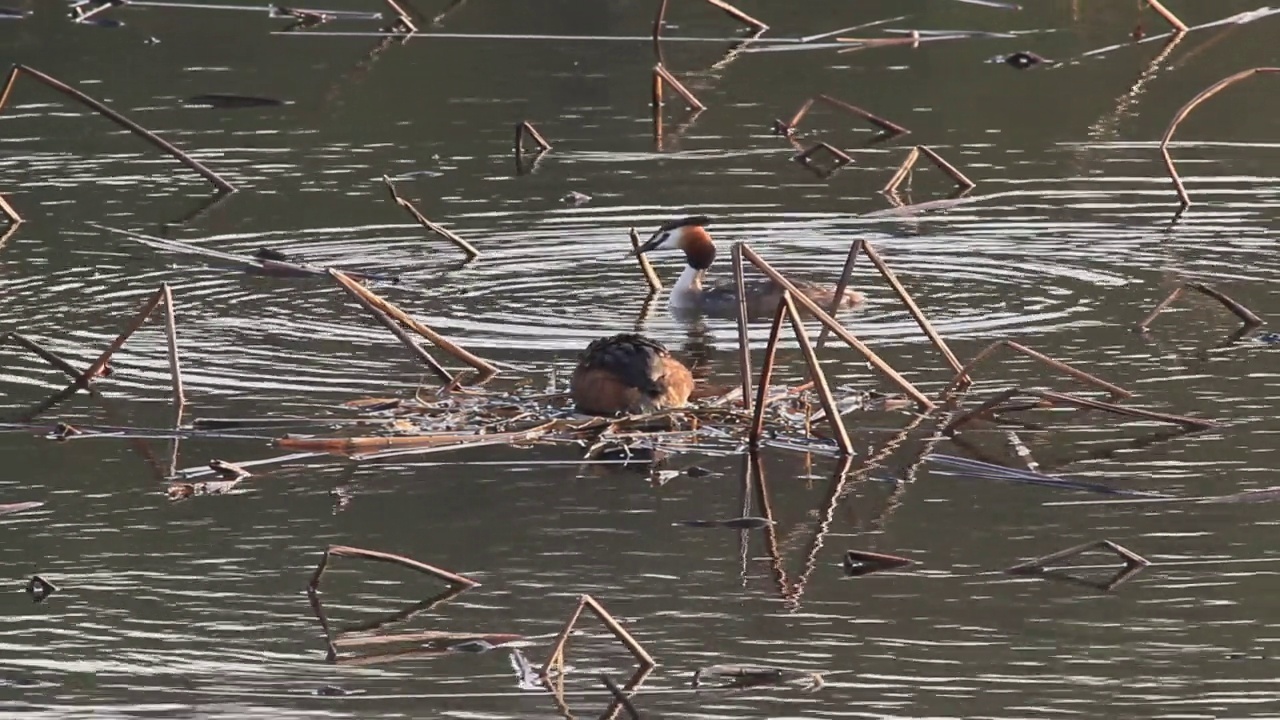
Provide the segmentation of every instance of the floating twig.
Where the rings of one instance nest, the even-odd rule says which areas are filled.
[[[802,306],[820,322],[831,329],[841,339],[861,354],[878,370],[892,381],[917,403],[924,410],[933,409],[934,403],[875,353],[815,303],[798,290],[787,278],[775,269],[747,245],[743,243],[742,248],[743,257],[751,262],[762,272],[789,292],[793,300]]]
[[[637,230],[631,226],[629,233],[630,240],[633,250],[632,254],[636,257],[643,274],[649,287],[652,292],[657,292],[663,289],[663,284],[652,265],[648,255],[644,253],[640,253],[641,242]]]
[[[515,135],[514,150],[517,157],[527,152],[525,148],[525,138],[532,140],[536,147],[536,152],[540,153],[545,152],[551,149],[551,144],[535,129],[533,125],[526,121],[516,124]]]
[[[820,102],[866,121],[876,126],[889,137],[908,134],[909,130],[893,122],[846,102],[824,94],[819,94],[813,98],[807,99],[789,121],[784,123],[780,120],[774,120],[774,133],[784,135],[791,135],[795,133],[800,122],[812,108],[816,101]]]
[[[1280,73],[1280,67],[1258,67],[1233,74],[1215,83],[1198,94],[1177,112],[1162,137],[1159,147],[1166,168],[1172,180],[1183,207],[1189,207],[1191,202],[1181,178],[1176,168],[1168,148],[1169,143],[1181,122],[1199,105],[1214,95],[1233,84],[1259,73]],[[1154,7],[1159,4],[1149,0]]]
[[[1047,555],[1007,568],[1005,572],[1011,574],[1040,574],[1045,572],[1050,565],[1081,555],[1092,550],[1108,550],[1124,561],[1126,567],[1146,567],[1151,564],[1148,560],[1112,541],[1104,539],[1090,542]]]
[[[480,251],[468,242],[451,231],[433,222],[421,214],[412,203],[400,196],[397,191],[394,182],[385,174],[382,179],[394,202],[403,208],[422,226],[432,232],[450,241],[465,252],[469,260],[474,259],[480,256]]]
[[[857,550],[850,550],[845,553],[842,566],[849,577],[857,577],[885,570],[914,565],[915,561],[900,556]]]
[[[199,174],[223,192],[233,192],[237,189],[230,183],[173,145],[98,101],[78,90],[52,77],[25,65],[15,64],[11,70],[4,87],[0,94],[0,111],[4,108],[15,83],[20,74],[28,76],[78,101],[165,151],[179,161]]]
[[[590,609],[628,650],[636,659],[642,669],[655,667],[656,663],[637,641],[623,628],[611,614],[590,595],[585,594],[580,597],[577,605],[554,643],[552,651],[540,671],[544,678],[549,678],[552,667],[557,666],[563,675],[564,653],[568,638],[584,608]]]
[[[815,689],[824,685],[821,673],[768,666],[729,664],[719,664],[700,668],[695,671],[691,683],[694,688],[706,685],[706,677],[727,680],[727,687],[739,688],[766,685],[779,685],[797,682],[801,682]]]
[[[402,323],[457,359],[474,368],[487,377],[495,375],[499,372],[497,368],[485,360],[467,351],[412,317],[396,306],[362,286],[340,271],[331,268],[328,273],[353,296],[359,296],[375,308]]]
[[[695,96],[673,75],[660,63],[655,65],[653,69],[654,79],[654,107],[662,107],[664,99],[663,83],[669,84],[675,92],[681,96],[690,109],[697,111],[705,110],[706,106]]]
[[[969,377],[976,366],[1002,348],[1007,348],[1027,356],[1085,384],[1105,391],[1117,398],[1126,398],[1134,396],[1132,392],[1062,362],[1049,357],[1017,342],[1005,340],[991,344],[982,350],[957,373],[943,391],[943,396],[955,388],[968,386],[971,382]]]
[[[1218,301],[1241,320],[1247,329],[1261,325],[1263,321],[1249,309],[1220,291],[1202,283],[1185,283],[1176,288],[1158,304],[1153,309],[1135,328],[1137,332],[1146,332],[1154,319],[1176,300],[1186,288],[1193,289]]]
[[[918,145],[911,151],[881,192],[887,194],[895,192],[919,159],[921,153],[938,168],[952,179],[957,186],[966,190],[976,187],[975,183],[928,146]]]
[[[1174,14],[1170,11],[1158,0],[1147,0],[1147,4],[1169,24],[1173,28],[1175,32],[1180,34],[1188,31],[1188,26],[1184,23]]]
[[[481,584],[474,580],[403,556],[383,552],[341,545],[330,545],[326,549],[309,583],[309,588],[314,591],[318,591],[319,585],[331,557],[349,557],[389,563],[398,565],[430,575],[455,586],[466,587],[474,587]]]

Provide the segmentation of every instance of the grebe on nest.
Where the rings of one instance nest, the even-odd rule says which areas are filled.
[[[695,310],[707,315],[727,317],[736,316],[738,307],[736,289],[733,280],[704,287],[704,278],[716,256],[716,246],[705,228],[711,221],[705,216],[692,216],[664,223],[635,253],[642,254],[655,250],[676,249],[684,252],[687,263],[670,295],[669,304],[673,310]],[[755,318],[772,316],[781,298],[783,287],[771,278],[745,278],[744,286],[748,315]],[[792,282],[803,294],[825,310],[831,308],[835,296],[834,287],[824,287],[812,283]],[[861,303],[865,297],[860,293],[846,288],[839,307],[852,307]]]
[[[693,387],[693,378],[690,370],[672,355],[661,343],[638,334],[625,333],[592,341],[580,358],[570,382],[570,393],[578,412],[597,415],[638,414],[682,406],[687,402]]]

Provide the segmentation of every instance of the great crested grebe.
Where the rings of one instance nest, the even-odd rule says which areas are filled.
[[[581,356],[571,379],[570,393],[578,412],[597,415],[605,415],[645,413],[685,405],[693,388],[693,378],[690,370],[671,355],[663,344],[638,334],[624,333],[592,341]]]
[[[635,253],[642,254],[655,250],[676,249],[684,252],[687,263],[670,295],[669,304],[673,310],[695,310],[707,315],[720,316],[736,316],[738,305],[735,285],[732,280],[708,286],[704,285],[705,274],[716,258],[716,246],[705,228],[711,221],[705,216],[691,216],[664,223]],[[748,277],[744,284],[748,315],[754,318],[772,316],[782,295],[783,287],[769,278]],[[825,310],[830,308],[835,297],[834,289],[804,282],[792,282],[802,293]],[[840,307],[854,307],[865,299],[861,293],[846,289],[840,302]]]

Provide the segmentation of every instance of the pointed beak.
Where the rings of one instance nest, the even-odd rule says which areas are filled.
[[[656,232],[647,241],[642,244],[629,255],[636,256],[644,254],[652,250],[656,249],[661,242],[662,238],[662,232]]]

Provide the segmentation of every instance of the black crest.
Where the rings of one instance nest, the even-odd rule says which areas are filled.
[[[674,230],[677,228],[689,226],[707,226],[712,222],[709,217],[701,215],[691,216],[669,221],[663,224],[659,227],[658,232],[664,232]]]

